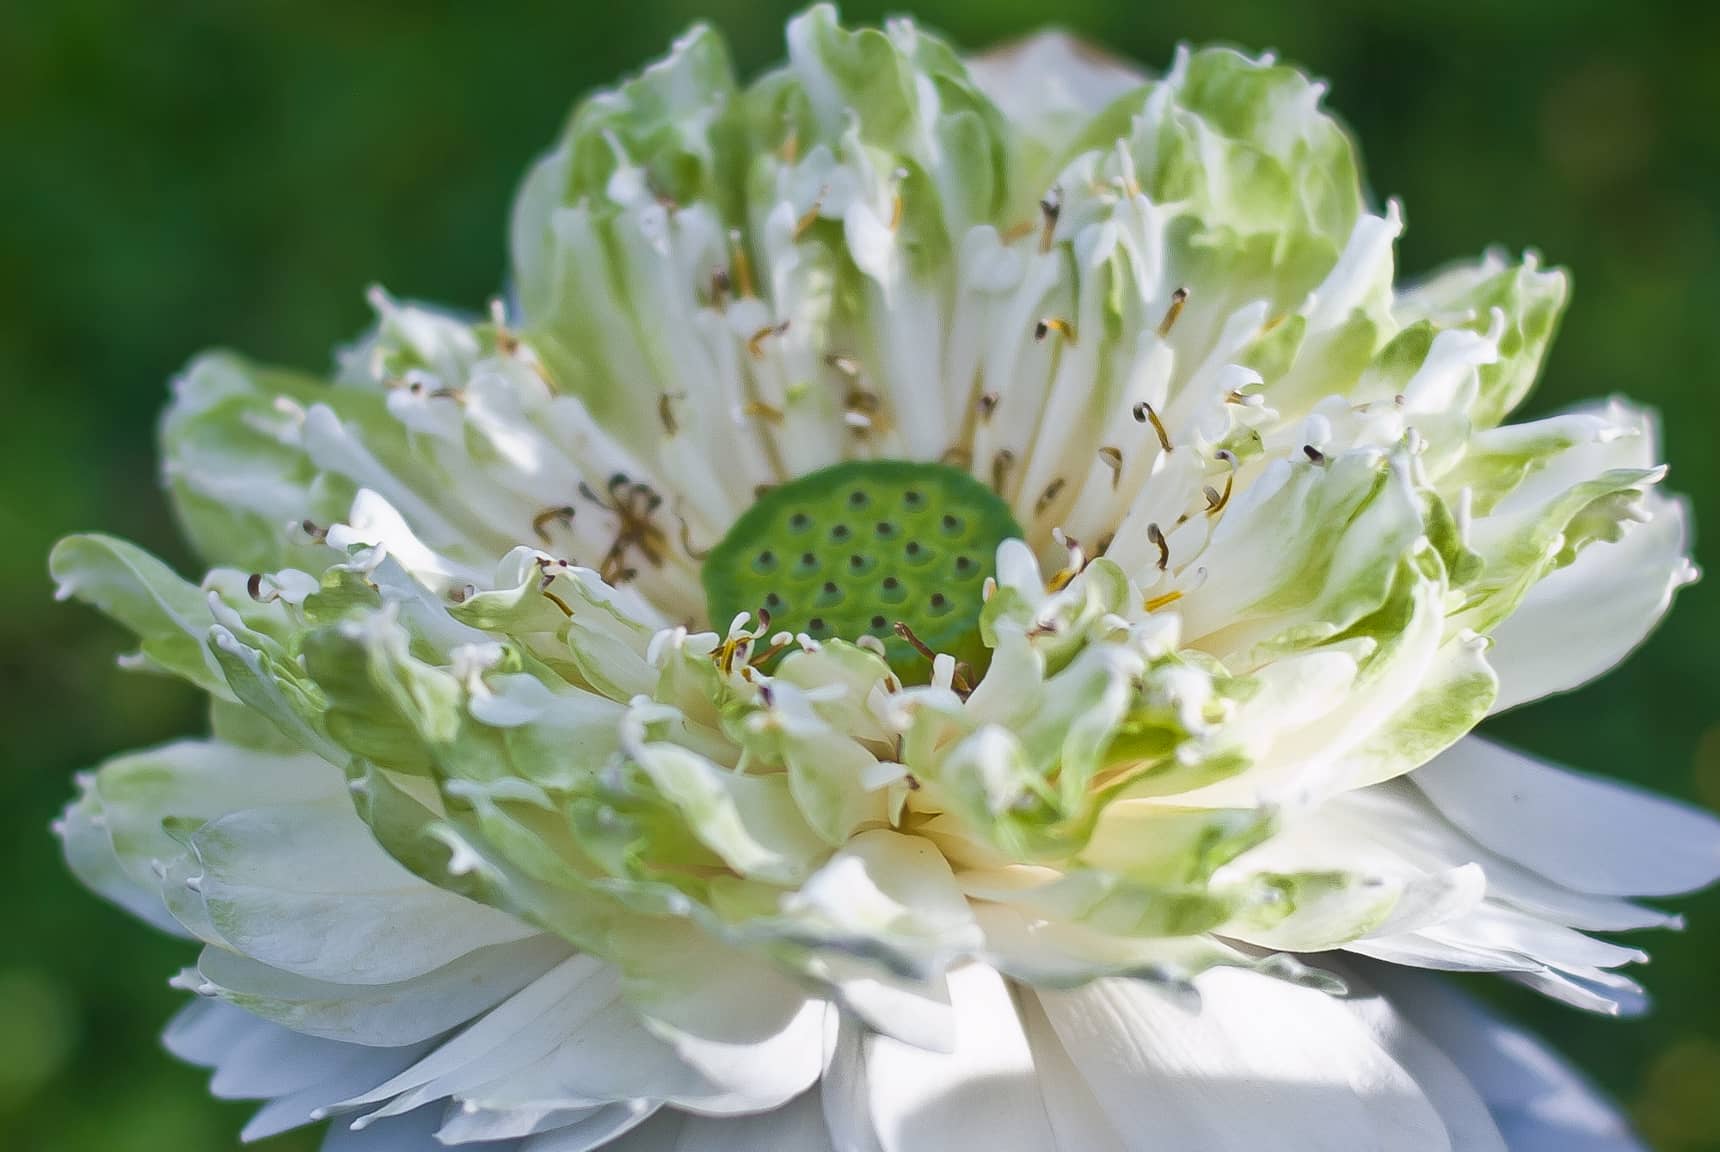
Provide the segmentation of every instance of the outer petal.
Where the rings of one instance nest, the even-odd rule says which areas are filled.
[[[1494,629],[1487,659],[1500,676],[1500,691],[1494,705],[1495,712],[1582,685],[1610,669],[1641,643],[1668,610],[1675,590],[1695,580],[1698,572],[1688,558],[1687,503],[1650,492],[1643,503],[1648,522],[1630,526],[1621,542],[1596,544],[1582,551],[1569,566],[1554,572],[1536,584],[1508,618]]]
[[[1640,1152],[1644,1150],[1616,1109],[1576,1072],[1533,1036],[1499,1019],[1447,983],[1390,966],[1369,965],[1363,974],[1386,992],[1397,1011],[1443,1050],[1480,1092],[1511,1152]]]
[[[858,1026],[846,1026],[823,1090],[837,1144],[844,1149],[876,1149],[880,1152],[931,1152],[968,1147],[996,1152],[1058,1152],[1063,1146],[1057,1142],[1039,1094],[1033,1057],[1020,1016],[1005,980],[989,967],[970,965],[950,974],[951,995],[956,1015],[957,1046],[953,1054],[932,1053],[880,1034],[861,1035]]]
[[[423,1045],[395,1048],[371,1048],[302,1036],[225,1004],[199,1001],[187,1006],[169,1026],[163,1040],[169,1051],[183,1059],[215,1070],[213,1089],[218,1096],[269,1100],[242,1132],[246,1140],[260,1139],[321,1119],[322,1110],[385,1079],[412,1062],[425,1051]]]
[[[1147,76],[1137,67],[1107,55],[1101,50],[1059,31],[1042,32],[992,50],[969,61],[969,75],[1011,120],[1029,125],[1043,117],[1067,114],[1086,116],[1096,114],[1116,98],[1147,82]]]
[[[536,935],[523,921],[433,886],[410,873],[384,852],[344,798],[237,812],[206,824],[190,839],[202,872],[185,881],[217,942],[263,963],[314,980],[370,984],[392,983],[428,973],[478,949]]]
[[[1301,1152],[1445,1152],[1451,1148],[1444,1123],[1408,1072],[1379,1047],[1369,1030],[1331,996],[1248,973],[1216,968],[1196,980],[1203,1003],[1192,1013],[1146,983],[1102,980],[1077,991],[1039,993],[1047,1016],[1128,1149],[1150,1152],[1171,1148],[1219,1152],[1252,1152],[1261,1148],[1292,1147]]]
[[[1550,879],[1581,892],[1612,896],[1669,895],[1704,887],[1720,876],[1720,818],[1621,783],[1559,769],[1478,737],[1469,737],[1410,776],[1443,813],[1479,843],[1531,868]]]
[[[713,1119],[666,1111],[621,1141],[605,1146],[612,1152],[834,1152],[835,1147],[827,1130],[818,1092],[807,1092],[778,1110],[753,1116]],[[531,1152],[551,1152],[548,1148]]]

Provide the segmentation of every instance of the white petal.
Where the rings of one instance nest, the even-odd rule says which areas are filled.
[[[516,918],[435,887],[409,872],[383,850],[346,798],[313,803],[289,804],[237,812],[204,825],[192,839],[204,872],[197,886],[212,925],[231,949],[269,965],[313,979],[354,983],[394,983],[428,973],[478,948],[535,935],[537,931]]]
[[[1196,979],[1202,1002],[1199,1013],[1189,1013],[1147,983],[1103,979],[1076,991],[1038,993],[1046,1014],[1129,1150],[1198,1149],[1202,1152],[1257,1152],[1262,1148],[1295,1148],[1299,1152],[1449,1152],[1444,1124],[1415,1083],[1340,1002],[1322,993],[1244,971],[1215,969]]]
[[[1720,818],[1621,783],[1565,771],[1477,737],[1468,737],[1411,776],[1447,818],[1485,846],[1577,891],[1613,896],[1670,895],[1703,887],[1720,877]]]
[[[1030,1043],[1040,1091],[1060,1152],[1124,1152],[1125,1145],[1084,1078],[1072,1062],[1060,1038],[1051,1024],[1037,996],[1029,994],[1021,996],[1020,1012]]]
[[[615,1139],[635,1129],[659,1110],[657,1105],[641,1101],[608,1105],[597,1110],[590,1116],[525,1139],[520,1146],[520,1152],[587,1152],[591,1149],[610,1146]],[[439,1139],[447,1142],[447,1137],[439,1133]]]
[[[630,1119],[629,1128],[651,1115],[653,1107],[642,1101],[623,1104],[600,1105],[575,1109],[521,1109],[491,1110],[469,1104],[449,1103],[444,1111],[444,1120],[435,1137],[441,1142],[449,1145],[519,1138],[581,1125],[594,1120],[606,1126],[609,1138],[627,1129],[616,1125]]]
[[[478,949],[422,976],[390,984],[349,984],[311,979],[285,972],[212,946],[205,949],[199,962],[199,973],[210,986],[199,990],[237,1001],[257,1015],[303,1033],[342,1042],[394,1048],[438,1036],[469,1021],[544,974],[568,955],[569,949],[560,939],[545,935]]]
[[[255,1114],[240,1133],[246,1142],[269,1137],[322,1119],[339,1100],[390,1076],[423,1054],[423,1046],[398,1049],[369,1048],[350,1044],[340,1058],[325,1064],[322,1077],[313,1084],[272,1100]]]
[[[587,955],[571,957],[410,1068],[375,1089],[345,1102],[350,1107],[379,1104],[402,1096],[400,1111],[492,1081],[545,1056],[593,1009],[592,993],[601,983],[605,997],[611,994],[613,975],[605,964]]]
[[[1140,72],[1061,32],[1045,32],[969,60],[969,74],[976,83],[1012,120],[1029,122],[1047,115],[1070,114],[1094,115],[1117,97],[1147,82]]]
[[[1537,582],[1514,612],[1492,632],[1493,645],[1486,658],[1499,674],[1500,688],[1494,712],[1580,686],[1610,669],[1638,646],[1668,610],[1674,591],[1697,578],[1688,556],[1687,508],[1683,501],[1650,492],[1643,507],[1653,517],[1646,523],[1631,525],[1618,543],[1594,543],[1580,552],[1574,562]]]
[[[606,1152],[836,1152],[826,1127],[818,1093],[809,1091],[779,1109],[752,1116],[723,1118],[707,1118],[666,1111],[623,1140],[606,1147]],[[540,1152],[528,1144],[526,1152]]]
[[[422,1109],[410,1115],[395,1118],[357,1132],[337,1121],[330,1128],[321,1152],[436,1152],[441,1146],[436,1142],[434,1134],[440,1122],[440,1112],[435,1109]],[[466,1146],[469,1152],[514,1152],[520,1146],[513,1141]]]
[[[196,999],[179,1011],[164,1030],[162,1041],[165,1048],[172,1054],[185,1062],[204,1067],[214,1067],[223,1055],[262,1022],[237,1007],[212,1000]]]
[[[344,1098],[365,1091],[418,1059],[426,1049],[421,1045],[396,1048],[367,1047],[300,1035],[233,1006],[212,1001],[197,1001],[178,1013],[164,1034],[164,1043],[175,1056],[216,1070],[210,1088],[217,1097],[269,1100],[242,1130],[245,1140],[260,1139],[311,1123]]]
[[[1419,1030],[1442,1049],[1481,1093],[1511,1152],[1644,1152],[1621,1116],[1595,1089],[1533,1036],[1497,1018],[1444,981],[1385,966],[1365,967],[1364,976],[1386,992],[1394,1006]]]
[[[948,975],[956,1018],[956,1050],[950,1054],[931,1053],[882,1035],[869,1035],[863,1043],[868,1107],[879,1145],[886,1152],[934,1152],[963,1147],[999,1152],[1059,1152],[1037,1087],[1032,1054],[1008,986],[993,969],[973,963]]]
[[[1470,1083],[1461,1070],[1385,997],[1372,991],[1348,968],[1342,974],[1352,993],[1344,1002],[1369,1029],[1378,1044],[1410,1075],[1444,1121],[1453,1152],[1506,1152],[1506,1146],[1476,1086]]]
[[[841,935],[872,937],[905,953],[931,971],[939,970],[952,958],[977,948],[982,940],[968,903],[955,881],[947,861],[929,841],[887,830],[872,830],[856,836],[815,873],[791,899],[790,909],[820,928]]]

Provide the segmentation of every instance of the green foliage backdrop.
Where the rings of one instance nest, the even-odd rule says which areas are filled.
[[[695,18],[721,25],[747,69],[777,58],[787,0],[646,0],[499,5],[308,0],[65,0],[0,10],[0,668],[0,865],[7,899],[0,941],[0,1146],[33,1152],[205,1152],[233,1147],[244,1108],[207,1101],[197,1074],[160,1055],[154,1036],[176,1001],[164,981],[190,954],[84,895],[64,873],[47,829],[78,770],[119,749],[169,738],[201,722],[190,691],[113,667],[124,638],[88,611],[52,605],[44,558],[52,539],[74,528],[118,531],[185,562],[154,478],[152,427],[170,375],[196,349],[225,342],[264,358],[316,368],[366,321],[365,284],[475,308],[500,286],[505,214],[515,178],[581,93],[643,63]],[[1618,390],[1663,408],[1674,485],[1696,498],[1703,566],[1720,570],[1720,379],[1720,67],[1720,8],[1672,0],[1348,0],[1318,5],[1261,0],[1154,3],[1134,0],[920,0],[915,15],[971,49],[1053,20],[1148,65],[1165,62],[1179,39],[1273,49],[1333,81],[1333,103],[1360,135],[1373,190],[1408,202],[1402,262],[1412,273],[1489,245],[1534,246],[1575,271],[1576,295],[1534,410]],[[1687,591],[1675,616],[1626,669],[1600,685],[1495,722],[1491,729],[1533,750],[1720,806],[1720,594],[1711,584]],[[1514,994],[1500,997],[1622,1097],[1665,1152],[1720,1149],[1720,893],[1685,901],[1691,931],[1652,941],[1658,1013],[1641,1023],[1594,1020]],[[302,1132],[262,1146],[272,1152],[315,1147]],[[877,20],[881,5],[847,3],[851,20]]]

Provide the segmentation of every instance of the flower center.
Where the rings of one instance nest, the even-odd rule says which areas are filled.
[[[998,545],[1022,534],[1005,502],[969,474],[941,464],[874,459],[836,464],[767,491],[734,525],[703,562],[702,576],[712,624],[721,630],[737,613],[768,614],[770,631],[804,632],[816,639],[877,637],[892,668],[907,682],[925,682],[931,669],[924,651],[947,652],[980,673],[990,657],[979,635],[983,582],[994,573]]]

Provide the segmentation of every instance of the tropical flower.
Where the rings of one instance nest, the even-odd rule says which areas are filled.
[[[513,297],[475,320],[374,295],[378,320],[326,381],[212,354],[185,371],[163,425],[167,488],[210,571],[194,585],[128,543],[91,535],[62,542],[51,563],[59,584],[139,634],[138,666],[183,676],[211,697],[211,735],[117,758],[86,779],[61,828],[72,867],[93,889],[204,950],[175,982],[198,997],[168,1029],[169,1048],[213,1069],[216,1094],[265,1099],[247,1138],[333,1117],[331,1150],[838,1149],[842,1152],[1634,1148],[1622,1123],[1553,1055],[1424,972],[1492,970],[1585,1009],[1631,1012],[1643,997],[1621,968],[1644,954],[1588,935],[1674,923],[1631,898],[1689,891],[1720,874],[1720,824],[1704,814],[1467,735],[1488,714],[1590,681],[1634,647],[1690,577],[1684,505],[1662,493],[1652,418],[1620,401],[1522,424],[1503,422],[1533,383],[1567,291],[1563,275],[1495,253],[1406,289],[1393,283],[1400,208],[1367,206],[1351,144],[1303,73],[1226,50],[1185,51],[1155,80],[1052,35],[968,63],[910,23],[849,32],[822,6],[788,24],[788,64],[742,88],[716,34],[697,28],[637,78],[586,100],[521,189],[511,231]]]

